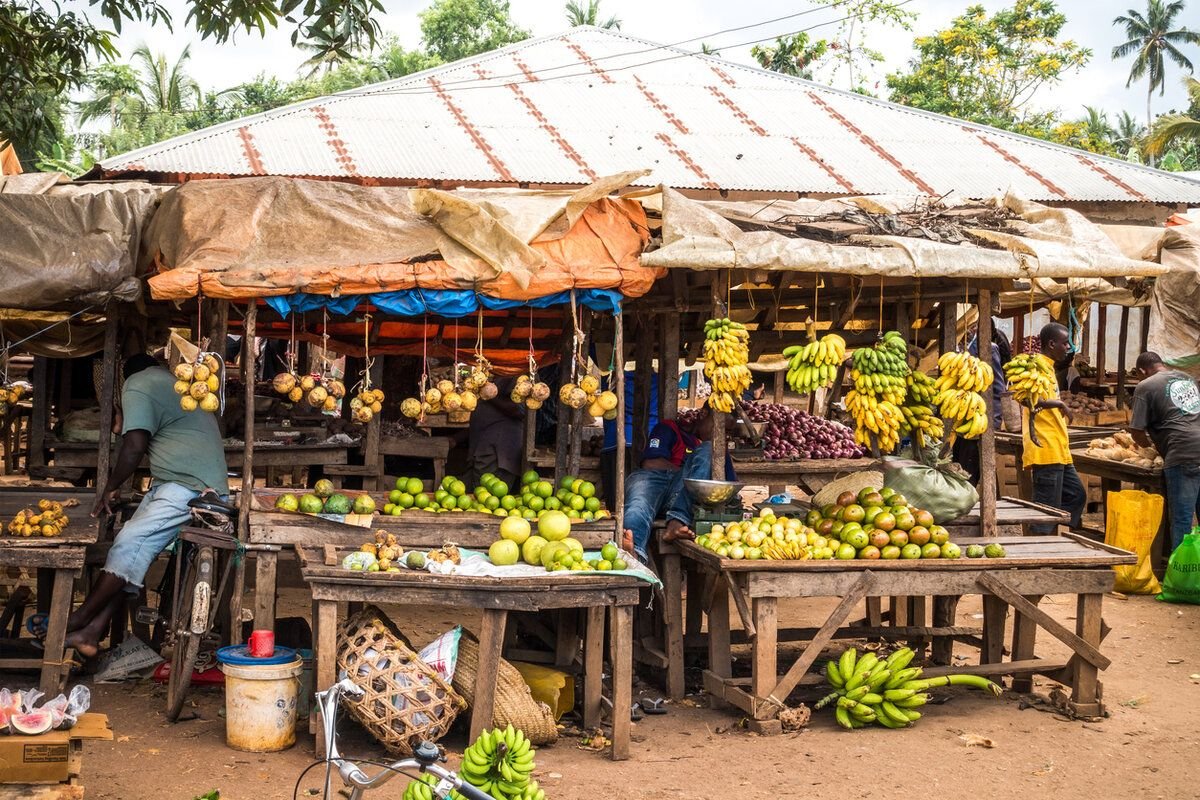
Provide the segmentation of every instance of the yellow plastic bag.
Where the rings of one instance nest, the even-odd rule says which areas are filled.
[[[541,665],[515,661],[511,664],[518,670],[528,686],[534,699],[545,704],[552,710],[555,720],[559,720],[568,711],[572,710],[575,704],[574,687],[574,680],[572,676],[562,671]]]
[[[1138,490],[1108,492],[1105,543],[1135,553],[1138,562],[1134,565],[1115,566],[1115,591],[1130,594],[1156,594],[1161,591],[1161,586],[1153,572],[1151,564],[1151,551],[1163,517],[1164,499],[1162,495],[1148,493]]]

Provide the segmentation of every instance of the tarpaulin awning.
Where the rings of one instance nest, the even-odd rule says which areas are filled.
[[[525,307],[542,308],[571,303],[571,292],[564,291],[524,301],[491,297],[468,290],[430,290],[413,289],[367,295],[356,295],[329,297],[304,293],[266,298],[265,302],[284,317],[294,312],[306,312],[324,308],[332,313],[344,316],[352,313],[366,301],[382,312],[397,316],[414,317],[428,314],[443,317],[454,318],[473,314],[482,309],[496,311]],[[576,292],[576,302],[593,310],[610,314],[619,313],[622,296],[616,291],[599,289],[585,289]]]
[[[146,250],[158,271],[149,281],[153,298],[178,300],[198,295],[242,301],[303,293],[337,298],[348,295],[375,295],[406,290],[465,290],[494,299],[525,302],[575,289],[607,289],[632,298],[646,293],[659,273],[637,261],[649,236],[644,209],[636,202],[607,196],[641,173],[629,173],[608,178],[574,192],[406,189],[287,178],[254,178],[187,182],[166,197],[148,229]]]
[[[1200,374],[1200,224],[1186,224],[1166,228],[1162,239],[1161,262],[1169,271],[1157,279],[1153,294],[1147,347],[1174,365],[1189,369],[1194,374]]]

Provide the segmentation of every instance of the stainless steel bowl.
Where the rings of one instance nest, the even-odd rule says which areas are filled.
[[[695,479],[685,479],[685,489],[693,502],[709,507],[715,507],[725,504],[743,488],[744,484],[735,482]]]

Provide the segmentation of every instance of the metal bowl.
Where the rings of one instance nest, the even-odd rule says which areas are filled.
[[[695,479],[685,479],[685,488],[689,496],[694,502],[706,507],[715,507],[725,504],[743,488],[744,484],[735,482]]]

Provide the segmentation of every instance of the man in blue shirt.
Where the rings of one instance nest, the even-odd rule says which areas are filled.
[[[648,564],[648,548],[652,524],[657,517],[665,515],[667,522],[663,540],[694,539],[692,505],[684,487],[684,479],[711,479],[711,443],[715,419],[706,405],[692,422],[661,421],[651,429],[646,449],[642,454],[640,467],[630,475],[625,488],[624,508],[625,530],[624,545],[627,549],[631,546],[640,560]],[[732,463],[726,455],[726,478],[734,480]]]

